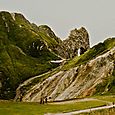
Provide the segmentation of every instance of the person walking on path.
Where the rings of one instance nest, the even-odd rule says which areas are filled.
[[[47,103],[47,95],[45,98],[45,103]]]

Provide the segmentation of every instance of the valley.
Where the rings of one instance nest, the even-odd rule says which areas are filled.
[[[77,28],[71,30],[68,37],[64,40],[58,37],[49,26],[45,25],[37,25],[28,21],[22,14],[18,13],[13,13],[2,11],[0,13],[0,114],[13,115],[22,115],[23,113],[26,115],[42,115],[50,113],[68,113],[70,112],[106,106],[110,106],[110,110],[114,115],[115,111],[112,105],[115,101],[115,37],[110,37],[92,47],[90,45],[90,35],[85,27]],[[39,104],[41,99],[45,99],[47,97],[48,104]],[[110,111],[107,109],[102,111],[103,113]],[[98,111],[95,112],[98,114]]]

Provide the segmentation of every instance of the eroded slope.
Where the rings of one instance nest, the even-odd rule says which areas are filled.
[[[114,82],[115,84],[115,38],[110,38],[106,40],[105,39],[104,43],[101,43],[95,46],[86,52],[82,55],[71,60],[63,66],[51,72],[47,73],[45,74],[47,75],[36,76],[35,79],[31,79],[25,82],[19,86],[17,90],[17,94],[15,98],[16,100],[29,101],[35,101],[35,102],[40,100],[41,96],[43,97],[47,96],[51,98],[51,100],[62,100],[88,96],[96,94],[103,94],[110,93],[114,94],[115,93],[114,86],[115,88]],[[37,81],[36,83],[34,82]]]

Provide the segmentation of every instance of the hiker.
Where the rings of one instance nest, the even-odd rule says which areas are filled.
[[[43,102],[43,98],[41,96],[40,100],[40,104],[44,103]]]
[[[45,98],[45,103],[47,103],[47,95]]]
[[[44,104],[44,96],[43,99],[42,104]]]
[[[44,104],[44,102],[43,91],[40,96],[40,104]]]
[[[40,99],[40,104],[44,104],[44,98],[42,96]]]

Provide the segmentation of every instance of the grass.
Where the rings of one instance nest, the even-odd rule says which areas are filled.
[[[109,96],[110,95],[106,96],[94,96],[94,98],[105,101],[111,102],[115,102],[115,95]]]
[[[47,37],[47,36],[43,34],[42,38],[37,32],[33,32],[32,29],[33,29],[31,23],[30,23],[25,19],[23,15],[19,14],[15,14],[15,22],[12,18],[10,13],[6,12],[0,12],[0,71],[2,75],[2,86],[3,86],[0,92],[0,98],[5,99],[14,98],[16,88],[17,88],[19,84],[31,77],[44,73],[58,66],[58,65],[50,63],[51,60],[59,59],[55,54],[48,49],[48,46],[45,44],[44,39],[45,39],[47,44],[51,41],[52,45],[54,42],[53,38]],[[8,27],[7,29],[5,23],[7,23]],[[4,20],[3,21],[3,16],[6,19]],[[42,49],[39,48],[42,46]],[[8,29],[9,27],[9,31],[8,33]],[[20,26],[21,24],[21,28]]]
[[[102,110],[92,111],[89,113],[82,113],[78,115],[115,115],[115,108],[109,108],[111,109],[106,109]],[[101,101],[115,102],[115,95],[107,95],[103,96],[94,96],[91,98],[95,98],[101,100],[99,101],[103,100]]]
[[[79,115],[115,115],[115,108],[105,109],[104,110],[92,111],[90,113],[82,113],[82,114],[79,114]],[[78,115],[78,114],[77,114]]]
[[[12,45],[8,45],[3,47],[0,46],[0,70],[3,71],[5,77],[9,78],[9,82],[7,79],[6,83],[7,81],[7,86],[5,84],[6,89],[7,89],[8,86],[9,87],[14,90],[15,90],[15,89],[18,85],[21,81],[22,82],[28,78],[32,77],[30,76],[35,76],[43,73],[46,72],[54,67],[56,67],[56,66],[51,64],[47,61],[45,61],[41,63],[40,57],[39,59],[37,58],[32,57],[27,55],[25,55],[22,53],[21,52],[18,48]],[[8,97],[2,96],[5,98],[9,98],[12,96],[8,94],[6,96]],[[11,93],[12,95],[12,92],[8,92]],[[5,83],[5,81],[3,82]]]
[[[48,36],[41,32],[39,32],[39,34],[42,38],[48,45],[49,47],[53,47],[54,46],[55,48],[55,45],[58,45],[57,41],[54,39]]]
[[[17,102],[0,102],[0,115],[44,115],[46,113],[51,113],[68,112],[78,110],[85,109],[93,107],[105,105],[105,103],[100,101],[88,101],[86,102],[80,102],[68,104],[58,104],[60,105],[54,104],[47,104],[41,105],[38,103],[33,103]]]

